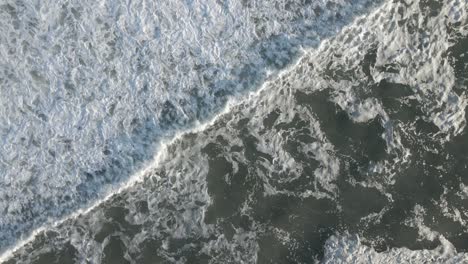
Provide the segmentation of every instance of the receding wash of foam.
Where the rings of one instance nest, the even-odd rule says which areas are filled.
[[[62,1],[6,0],[0,4],[0,262],[11,263],[407,263],[415,262],[468,263],[468,190],[468,130],[466,122],[468,71],[468,3],[464,0],[382,0],[168,1]]]

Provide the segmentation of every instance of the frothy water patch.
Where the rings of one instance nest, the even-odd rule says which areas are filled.
[[[194,126],[219,111],[230,97],[238,95],[261,84],[264,80],[292,61],[306,47],[316,46],[325,37],[333,35],[355,16],[373,6],[375,0],[331,1],[222,1],[52,1],[20,0],[3,2],[0,6],[0,52],[2,59],[0,66],[0,135],[1,141],[0,168],[0,202],[0,239],[0,251],[35,228],[69,213],[103,196],[144,166],[157,150],[161,140],[172,137],[179,129]]]
[[[331,39],[323,41],[317,49],[307,50],[294,66],[263,84],[262,89],[231,105],[209,125],[182,135],[160,149],[155,162],[146,168],[140,179],[86,212],[46,229],[12,254],[10,262],[64,262],[70,260],[95,263],[135,262],[202,263],[232,262],[237,263],[300,262],[325,261],[402,261],[426,257],[442,261],[464,261],[465,255],[456,251],[466,251],[467,214],[465,177],[468,129],[465,125],[465,110],[464,75],[458,72],[464,67],[454,55],[467,53],[461,47],[466,39],[467,3],[462,1],[387,1],[375,11],[362,17]],[[357,234],[339,236],[335,232]]]
[[[325,257],[321,263],[328,264],[354,263],[358,264],[371,263],[381,264],[392,263],[443,263],[447,264],[452,263],[464,263],[468,262],[468,255],[465,253],[457,253],[457,252],[453,245],[442,236],[438,239],[441,241],[441,245],[434,249],[430,250],[410,250],[406,248],[391,249],[383,252],[377,252],[372,248],[362,244],[358,236],[344,235],[346,236],[333,236],[326,241],[325,248]]]

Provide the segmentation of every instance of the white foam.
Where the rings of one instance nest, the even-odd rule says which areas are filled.
[[[179,129],[198,125],[196,120],[203,120],[221,110],[228,97],[253,88],[286,65],[300,52],[301,47],[310,47],[318,44],[322,38],[334,34],[358,13],[365,10],[375,2],[370,0],[337,1],[321,0],[305,6],[280,0],[267,2],[219,1],[104,1],[6,0],[0,6],[0,87],[0,202],[0,211],[4,212],[0,217],[0,251],[33,229],[59,218],[104,197],[144,166],[144,161],[151,160],[162,139],[172,138]],[[323,11],[319,14],[313,11],[318,7]]]
[[[208,241],[203,250],[211,254],[220,254],[228,259],[229,254],[244,259],[236,251],[244,243],[249,246],[245,251],[254,259],[257,248],[255,232],[236,231],[236,237],[232,242],[220,235],[215,226],[204,224],[204,214],[212,200],[207,192],[206,177],[208,167],[206,157],[200,154],[203,144],[221,135],[234,144],[243,144],[234,125],[241,119],[248,117],[247,132],[258,140],[254,148],[274,157],[272,162],[257,161],[266,168],[258,173],[265,183],[266,195],[285,194],[300,197],[313,196],[334,201],[340,194],[334,183],[339,173],[340,160],[335,156],[334,147],[323,132],[317,119],[306,107],[296,105],[294,95],[296,91],[315,92],[329,87],[333,91],[331,99],[347,112],[355,122],[367,122],[378,118],[386,131],[384,135],[389,152],[393,151],[397,154],[395,159],[376,164],[373,169],[387,177],[385,181],[361,183],[377,188],[386,195],[386,187],[394,183],[392,167],[396,164],[403,164],[409,153],[399,138],[399,133],[404,133],[400,127],[392,127],[387,114],[378,101],[372,98],[362,101],[338,95],[355,95],[360,86],[366,88],[366,77],[358,64],[373,45],[377,46],[377,65],[370,70],[373,79],[377,81],[385,79],[410,85],[416,92],[424,91],[415,97],[421,105],[425,114],[432,118],[434,114],[448,117],[444,126],[434,118],[430,119],[439,126],[442,132],[454,135],[464,126],[459,119],[464,103],[463,96],[451,92],[454,76],[441,53],[450,46],[442,26],[446,20],[460,20],[467,16],[461,1],[445,1],[440,15],[431,19],[427,30],[433,30],[435,35],[430,37],[430,48],[419,51],[411,48],[418,43],[406,43],[406,39],[413,39],[412,35],[402,29],[390,29],[393,22],[400,18],[397,9],[404,6],[410,11],[404,12],[406,20],[419,11],[418,0],[406,5],[389,0],[380,8],[366,17],[362,17],[332,40],[324,41],[317,50],[304,50],[305,54],[293,67],[263,86],[257,93],[253,93],[243,101],[228,105],[214,123],[196,127],[193,131],[198,133],[189,136],[186,142],[177,139],[160,148],[156,160],[141,174],[134,175],[122,194],[133,215],[128,221],[135,223],[150,222],[135,239],[135,243],[141,243],[145,237],[172,234],[177,238],[198,237],[207,238],[211,235],[218,235],[220,239]],[[366,261],[367,257],[376,261],[409,260],[413,256],[417,259],[432,257],[436,260],[461,260],[464,256],[455,252],[452,245],[441,236],[430,236],[425,229],[420,229],[422,237],[438,239],[444,244],[438,249],[443,251],[438,255],[437,250],[412,251],[405,249],[395,249],[382,255],[361,244],[358,238],[332,237],[327,244],[328,254],[332,261]],[[307,121],[305,127],[315,139],[312,144],[300,144],[298,151],[305,153],[310,151],[319,165],[310,184],[299,190],[290,190],[282,184],[302,176],[302,166],[285,147],[287,140],[295,140],[295,130],[265,131],[262,122],[267,114],[272,112],[279,108],[279,115],[274,125],[291,123],[295,117]],[[92,243],[93,224],[98,229],[100,222],[105,221],[99,211],[105,209],[105,204],[96,204],[96,206],[57,225],[57,230],[78,234],[72,243],[84,257],[98,260],[103,250]],[[354,73],[352,80],[331,79],[325,75],[328,65],[337,69],[348,69]],[[151,210],[151,216],[138,215],[131,204],[139,200],[147,200]],[[397,73],[379,72],[376,67],[385,65],[395,60],[405,66]],[[83,234],[77,231],[73,221],[82,221],[82,225],[91,227],[90,234]],[[159,204],[164,201],[185,213],[178,216],[171,215],[171,210]],[[171,244],[168,237],[160,250],[168,255]],[[229,161],[245,162],[245,157],[232,153]],[[278,25],[273,23],[264,29],[268,32],[278,30]],[[379,219],[385,208],[379,213],[370,215],[368,219]],[[441,71],[428,69],[442,62]],[[442,92],[439,85],[439,77],[446,82]],[[413,76],[424,79],[422,88]],[[242,209],[244,214],[250,212],[247,202]],[[256,226],[256,232],[260,233],[263,228]],[[137,253],[138,247],[128,247]],[[167,224],[168,219],[174,220],[172,225]],[[414,66],[411,61],[422,62]],[[283,238],[287,238],[287,234],[279,234]],[[459,99],[451,101],[452,95]],[[215,59],[223,59],[222,54]],[[420,228],[422,223],[415,222]]]
[[[358,264],[371,263],[376,264],[380,263],[384,264],[391,263],[447,263],[464,263],[468,262],[468,254],[457,252],[453,245],[442,236],[439,237],[440,245],[436,248],[432,250],[412,250],[405,248],[395,248],[380,252],[375,251],[372,247],[367,246],[363,244],[358,236],[346,235],[334,235],[328,239],[325,245],[325,255],[321,263],[332,264],[349,263]]]

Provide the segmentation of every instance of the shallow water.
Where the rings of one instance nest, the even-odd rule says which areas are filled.
[[[91,3],[14,2],[1,6],[1,22],[9,27],[1,36],[1,52],[8,62],[1,65],[3,142],[0,190],[3,214],[0,218],[1,259],[9,263],[302,263],[395,262],[412,260],[461,263],[468,260],[467,227],[467,131],[465,119],[467,76],[467,1],[329,1],[220,2],[170,1],[154,5],[148,1]],[[25,42],[21,51],[15,43]]]

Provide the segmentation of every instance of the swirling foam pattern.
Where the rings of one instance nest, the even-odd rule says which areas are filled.
[[[0,194],[4,213],[0,219],[0,245],[6,248],[42,225],[41,231],[3,256],[7,263],[306,263],[396,263],[430,261],[452,263],[468,262],[467,250],[468,144],[466,121],[468,70],[468,4],[465,0],[313,1],[184,1],[70,2],[64,4],[14,2],[1,6],[2,33],[0,54],[6,58],[1,74],[2,145]],[[138,180],[115,193],[113,191],[140,168],[145,168]],[[66,218],[69,214],[96,201],[101,201],[88,211]],[[162,145],[161,140],[174,138]]]
[[[0,176],[0,250],[33,229],[84,206],[108,193],[142,167],[154,154],[161,139],[172,137],[177,130],[195,125],[219,111],[229,97],[251,89],[296,57],[301,48],[317,45],[321,38],[332,35],[361,11],[372,6],[373,0],[346,1],[311,1],[307,3],[280,1],[145,1],[71,1],[7,0],[0,4],[0,86],[0,135],[1,139]]]

